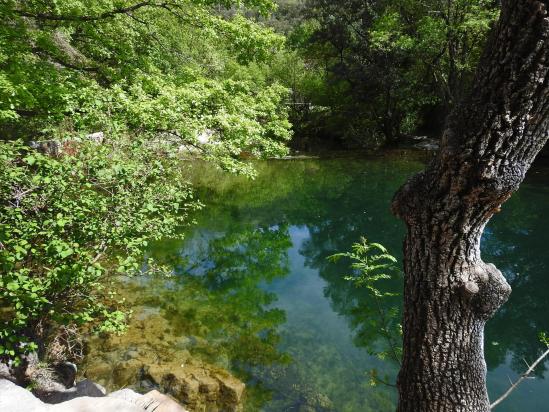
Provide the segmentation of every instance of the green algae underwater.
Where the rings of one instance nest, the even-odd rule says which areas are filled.
[[[101,353],[104,366],[90,371],[90,377],[104,383],[112,389],[131,384],[112,371],[115,360],[129,351],[140,350],[139,345],[149,345],[150,357],[172,357],[183,354],[229,371],[246,383],[245,411],[315,411],[382,412],[395,410],[398,361],[378,355],[390,344],[380,331],[384,326],[371,294],[343,278],[349,273],[349,261],[329,262],[328,256],[349,250],[363,236],[382,244],[401,262],[401,248],[405,227],[390,212],[390,199],[407,177],[423,169],[427,155],[415,152],[395,150],[378,155],[262,161],[256,163],[257,178],[253,180],[221,173],[204,164],[193,168],[193,178],[199,197],[206,207],[195,215],[196,224],[187,229],[184,242],[167,240],[153,244],[148,252],[168,264],[174,274],[171,278],[142,277],[125,285],[138,314],[153,314],[146,340],[135,340],[131,325],[127,337],[120,337],[107,348],[91,341],[90,353]],[[514,290],[509,301],[487,325],[485,341],[489,392],[495,400],[509,385],[544,349],[537,335],[549,329],[549,254],[546,247],[549,242],[549,167],[537,163],[522,186],[486,228],[482,243],[483,259],[500,267]],[[503,412],[549,410],[549,362],[536,371],[536,379],[528,380],[496,409]],[[398,319],[401,308],[401,279],[397,278],[382,282],[382,287],[398,295],[383,300],[384,312]],[[371,385],[373,372],[378,384]]]

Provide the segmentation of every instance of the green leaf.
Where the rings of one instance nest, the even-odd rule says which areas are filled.
[[[36,161],[36,158],[34,156],[30,155],[26,157],[25,156],[24,160],[27,164],[32,165],[34,165]]]
[[[18,283],[14,282],[9,282],[11,283],[8,283],[6,287],[7,287],[8,290],[13,291],[17,290],[21,287],[20,286]]]

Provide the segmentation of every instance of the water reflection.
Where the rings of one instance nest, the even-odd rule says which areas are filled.
[[[195,234],[192,245],[186,245],[186,253],[192,250],[183,260],[186,264],[176,266],[174,280],[168,285],[160,285],[146,303],[160,308],[177,335],[194,337],[194,344],[189,348],[213,362],[228,361],[233,370],[243,365],[266,364],[282,360],[283,356],[277,351],[278,337],[276,330],[285,320],[284,311],[269,307],[277,297],[260,286],[288,273],[287,249],[291,244],[285,226],[251,228],[232,224],[227,234],[205,230]],[[181,254],[181,245],[176,244],[167,249],[164,243],[160,248],[160,253],[172,256]]]
[[[387,342],[379,332],[379,315],[371,296],[342,278],[349,271],[348,262],[330,263],[326,257],[346,250],[363,235],[384,244],[400,260],[404,227],[390,214],[388,206],[393,194],[406,177],[423,168],[422,162],[398,154],[375,158],[267,162],[258,164],[259,174],[255,181],[222,175],[205,167],[194,169],[202,200],[208,205],[197,217],[198,224],[189,231],[184,242],[160,242],[150,252],[172,265],[176,276],[169,281],[157,280],[148,285],[142,297],[146,305],[158,308],[171,326],[173,335],[186,337],[185,348],[195,355],[230,369],[249,383],[248,409],[268,411],[392,411],[395,407],[395,390],[382,385],[374,388],[368,385],[368,371],[375,369],[389,381],[394,381],[399,366],[396,362],[379,360],[369,353],[382,351]],[[542,178],[525,185],[488,227],[483,243],[484,259],[495,263],[504,270],[514,288],[511,300],[487,326],[486,347],[491,395],[501,393],[508,385],[507,375],[524,370],[523,358],[532,361],[542,348],[537,338],[539,331],[549,331],[548,307],[549,261],[545,248],[549,241],[549,222],[544,218],[549,204],[549,191]],[[517,410],[542,410],[549,401],[549,386],[544,379],[526,384],[498,409],[503,412]],[[400,308],[400,298],[384,300],[385,309]],[[401,281],[395,280],[384,285],[392,291],[400,291]]]
[[[220,182],[204,171],[200,173],[200,183],[206,188],[202,195],[210,206],[200,215],[199,226],[204,227],[222,227],[229,219],[259,225],[287,224],[292,244],[288,251],[290,270],[289,275],[265,286],[266,290],[276,293],[278,299],[273,305],[286,311],[287,321],[280,327],[281,343],[279,348],[292,357],[289,364],[253,368],[254,379],[272,392],[260,408],[267,411],[310,410],[388,411],[395,408],[394,388],[371,388],[368,373],[374,368],[389,381],[394,381],[397,369],[397,364],[381,361],[368,353],[381,351],[386,342],[379,333],[379,316],[369,295],[342,278],[348,271],[348,262],[329,263],[326,257],[339,251],[345,251],[365,233],[370,233],[385,244],[392,245],[399,254],[403,226],[390,215],[387,205],[395,189],[403,178],[420,168],[421,164],[412,160],[400,160],[394,163],[388,159],[356,160],[341,160],[275,162],[259,165],[259,178],[252,183],[236,178],[225,178]],[[398,291],[401,285],[386,285]],[[387,307],[396,304],[386,300]]]
[[[549,201],[549,188],[538,178],[541,173],[549,176],[548,170],[539,167],[533,171],[534,178],[528,179],[519,192],[505,205],[502,213],[494,218],[485,234],[483,245],[484,260],[493,262],[501,268],[513,289],[510,299],[487,325],[486,334],[486,350],[487,362],[490,370],[489,379],[490,392],[500,394],[508,388],[508,376],[514,380],[518,374],[527,369],[526,363],[531,364],[542,352],[544,348],[539,342],[538,336],[540,332],[549,330],[549,296],[547,292],[549,285],[549,256],[547,252],[549,241],[549,227],[547,216]],[[527,380],[525,384],[502,405],[501,410],[506,411],[545,410],[549,402],[548,385],[547,380],[538,378],[548,377],[548,362],[538,367],[536,380]]]

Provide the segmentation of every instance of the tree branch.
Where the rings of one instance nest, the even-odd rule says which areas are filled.
[[[163,8],[167,6],[168,2],[157,3],[150,0],[146,0],[127,7],[118,8],[93,16],[94,15],[75,16],[59,15],[44,13],[38,13],[36,14],[28,12],[24,10],[14,10],[14,12],[20,16],[32,18],[40,20],[65,21],[95,21],[114,17],[120,14],[126,14],[148,6]]]
[[[56,64],[64,68],[69,69],[94,73],[99,73],[99,67],[87,66],[82,66],[68,62],[63,60],[59,57],[54,55],[46,50],[34,46],[31,50],[33,53],[40,57],[50,61],[51,63]]]
[[[549,354],[549,349],[541,355],[527,370],[526,372],[522,374],[518,380],[514,383],[511,386],[503,395],[490,405],[490,408],[493,409],[497,406],[511,394],[523,381],[529,377],[529,376],[535,369]]]

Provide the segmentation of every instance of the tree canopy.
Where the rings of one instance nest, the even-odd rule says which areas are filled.
[[[0,29],[0,117],[2,129],[7,136],[27,138],[37,135],[59,138],[101,131],[111,136],[130,133],[153,137],[163,136],[181,144],[196,145],[200,134],[207,131],[218,144],[208,150],[207,156],[223,160],[229,168],[232,159],[243,151],[270,156],[284,152],[284,143],[290,136],[286,112],[281,102],[286,96],[285,88],[274,82],[267,82],[251,72],[247,79],[243,73],[252,71],[246,66],[254,62],[262,62],[283,45],[283,37],[245,17],[242,12],[243,7],[252,7],[263,15],[275,7],[270,1],[222,2],[204,1],[145,1],[141,2],[97,0],[52,2],[30,1],[11,1],[0,4],[0,16],[5,23]],[[224,16],[221,10],[232,7],[231,16]]]

